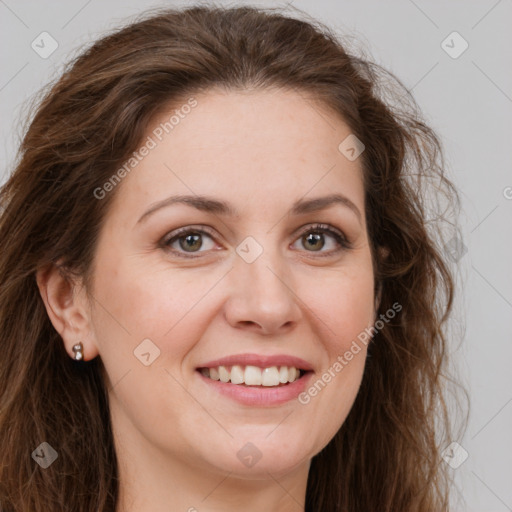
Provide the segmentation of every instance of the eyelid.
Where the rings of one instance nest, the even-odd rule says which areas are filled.
[[[299,236],[305,233],[312,231],[321,231],[336,234],[345,241],[349,244],[349,240],[343,232],[337,228],[329,224],[321,223],[310,223],[303,226],[296,231],[296,236]]]
[[[340,247],[334,250],[324,252],[322,251],[305,251],[305,252],[314,254],[316,253],[320,256],[330,256],[344,250],[349,250],[353,248],[353,245],[350,239],[339,229],[329,224],[321,223],[311,223],[299,228],[297,236],[298,238],[309,232],[317,232],[326,233],[335,239]]]
[[[213,238],[216,236],[211,228],[207,226],[203,225],[190,225],[184,226],[176,229],[166,234],[162,239],[162,243],[167,243],[171,240],[178,237],[179,235],[184,234],[190,232],[204,232]]]
[[[327,234],[334,238],[339,245],[337,249],[329,251],[306,251],[321,257],[331,256],[344,250],[348,250],[352,248],[352,243],[342,231],[332,225],[323,223],[309,223],[302,226],[295,231],[293,243],[299,238],[305,234],[311,232],[319,232]],[[179,239],[181,235],[192,233],[206,234],[214,241],[216,241],[216,235],[213,229],[204,225],[188,225],[174,230],[163,237],[159,245],[165,249],[184,258],[190,259],[200,257],[202,253],[207,253],[212,251],[201,251],[189,253],[174,250],[169,247],[169,242]]]

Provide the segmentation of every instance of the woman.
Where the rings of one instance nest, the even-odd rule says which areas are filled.
[[[328,28],[268,10],[196,7],[158,12],[100,40],[75,60],[43,99],[24,138],[17,167],[2,189],[0,280],[1,384],[1,448],[0,501],[5,511],[179,511],[183,510],[350,511],[448,511],[450,475],[439,454],[452,439],[445,395],[446,338],[444,326],[453,302],[454,281],[433,235],[426,228],[428,180],[437,179],[437,191],[457,200],[455,189],[443,173],[439,141],[396,81],[401,112],[380,100],[382,69],[348,54]]]

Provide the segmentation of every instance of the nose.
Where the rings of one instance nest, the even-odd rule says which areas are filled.
[[[293,276],[286,262],[276,251],[265,250],[255,261],[249,263],[242,258],[237,256],[233,270],[228,274],[231,281],[230,294],[225,304],[225,316],[229,324],[234,328],[250,330],[263,335],[279,334],[292,330],[302,316],[300,304],[302,303],[295,290]]]

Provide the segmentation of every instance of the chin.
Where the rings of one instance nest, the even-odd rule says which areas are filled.
[[[270,474],[275,477],[286,475],[309,463],[311,459],[321,448],[315,450],[311,444],[311,439],[306,435],[302,438],[283,429],[279,435],[275,432],[268,434],[273,430],[266,427],[257,434],[251,429],[253,435],[234,435],[220,452],[210,450],[206,456],[208,462],[222,472],[228,472],[240,478],[268,480]]]

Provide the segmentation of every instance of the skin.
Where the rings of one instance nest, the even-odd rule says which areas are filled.
[[[303,511],[310,460],[331,440],[349,413],[360,385],[366,356],[365,346],[307,405],[295,399],[278,406],[245,406],[217,393],[202,381],[195,368],[208,361],[237,353],[286,354],[302,357],[313,366],[315,382],[375,319],[374,275],[364,213],[364,192],[360,159],[349,161],[337,147],[351,132],[343,120],[303,94],[286,90],[269,89],[256,91],[211,91],[195,96],[198,104],[120,183],[98,241],[89,291],[79,281],[69,282],[54,269],[38,273],[38,283],[49,314],[71,357],[73,344],[82,340],[86,361],[100,355],[105,366],[121,485],[117,512],[142,511]],[[139,218],[156,203],[177,194],[205,194],[230,203],[239,213],[232,217],[200,211],[183,203],[162,208],[138,222]],[[323,210],[294,216],[288,214],[294,201],[333,194],[343,194],[355,204],[362,218],[346,207],[337,204]],[[177,239],[167,250],[160,241],[179,227],[209,225],[214,236],[204,235],[191,260]],[[342,231],[352,244],[346,250],[327,232],[318,250],[301,235],[300,228],[322,222]],[[236,247],[249,235],[263,248],[263,253],[250,264],[237,254]],[[149,366],[143,365],[133,352],[148,337],[161,353]],[[258,448],[262,458],[250,468],[242,464],[236,454],[248,441]],[[147,133],[169,118],[169,110],[154,118]]]

